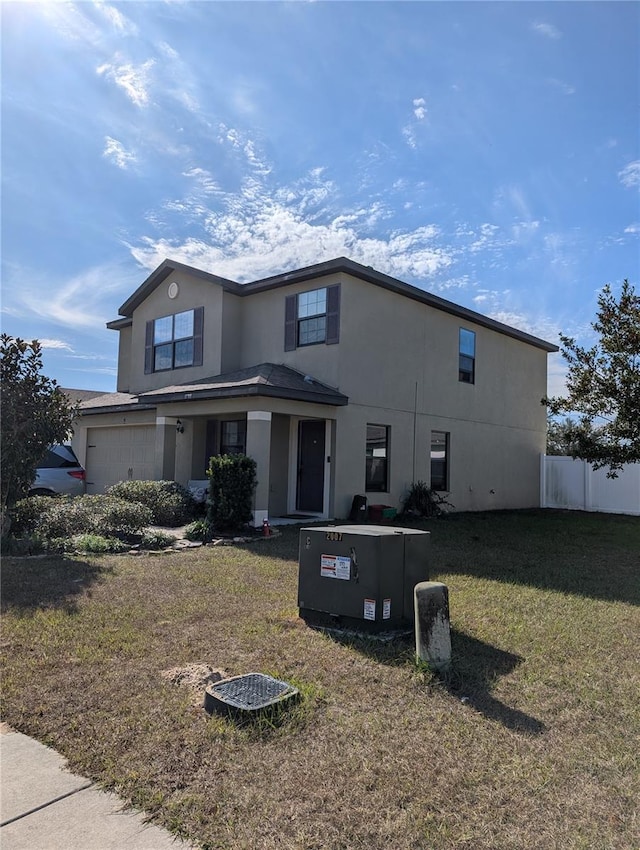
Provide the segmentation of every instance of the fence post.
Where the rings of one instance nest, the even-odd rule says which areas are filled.
[[[586,511],[593,511],[592,496],[592,470],[587,461],[582,461],[584,472],[584,507]]]

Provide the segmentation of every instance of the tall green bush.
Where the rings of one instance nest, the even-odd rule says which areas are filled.
[[[238,530],[252,519],[252,510],[255,487],[257,483],[256,476],[256,462],[251,458],[244,455],[223,455],[211,457],[208,471],[209,483],[209,490],[207,520],[210,526],[217,531],[231,531]]]

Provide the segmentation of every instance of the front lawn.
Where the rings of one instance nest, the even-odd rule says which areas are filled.
[[[167,827],[207,848],[331,850],[466,850],[536,848],[626,850],[640,846],[637,806],[640,798],[638,636],[640,632],[640,521],[637,517],[534,511],[452,516],[423,524],[432,534],[432,577],[449,585],[455,667],[444,682],[414,664],[411,641],[339,640],[306,627],[297,617],[297,529],[286,527],[280,537],[236,547],[210,547],[158,555],[3,559],[3,719],[17,729],[55,747],[69,759],[71,768],[113,789]],[[267,672],[299,685],[303,701],[279,722],[241,726],[206,714],[198,704],[203,696],[161,674],[201,662],[230,673]]]

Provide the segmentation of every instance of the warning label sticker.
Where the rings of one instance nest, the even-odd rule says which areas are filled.
[[[374,599],[364,598],[364,619],[374,621],[376,617],[376,600]]]
[[[321,576],[331,578],[345,580],[349,580],[351,576],[351,559],[348,557],[332,555],[323,555],[321,557]]]
[[[383,620],[390,619],[391,615],[391,600],[392,599],[388,598],[383,600],[383,615],[382,613]]]

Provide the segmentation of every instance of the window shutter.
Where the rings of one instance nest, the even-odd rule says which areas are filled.
[[[194,309],[194,335],[193,358],[193,366],[201,366],[203,362],[203,341],[204,307],[199,307]]]
[[[340,319],[340,283],[332,286],[327,287],[327,306],[326,329],[326,344],[335,344],[339,342]]]
[[[296,337],[297,315],[297,295],[288,295],[285,300],[285,331],[284,350],[287,351],[295,350],[297,341]]]
[[[153,358],[154,320],[146,321],[145,344],[144,374],[149,374],[153,373]]]

